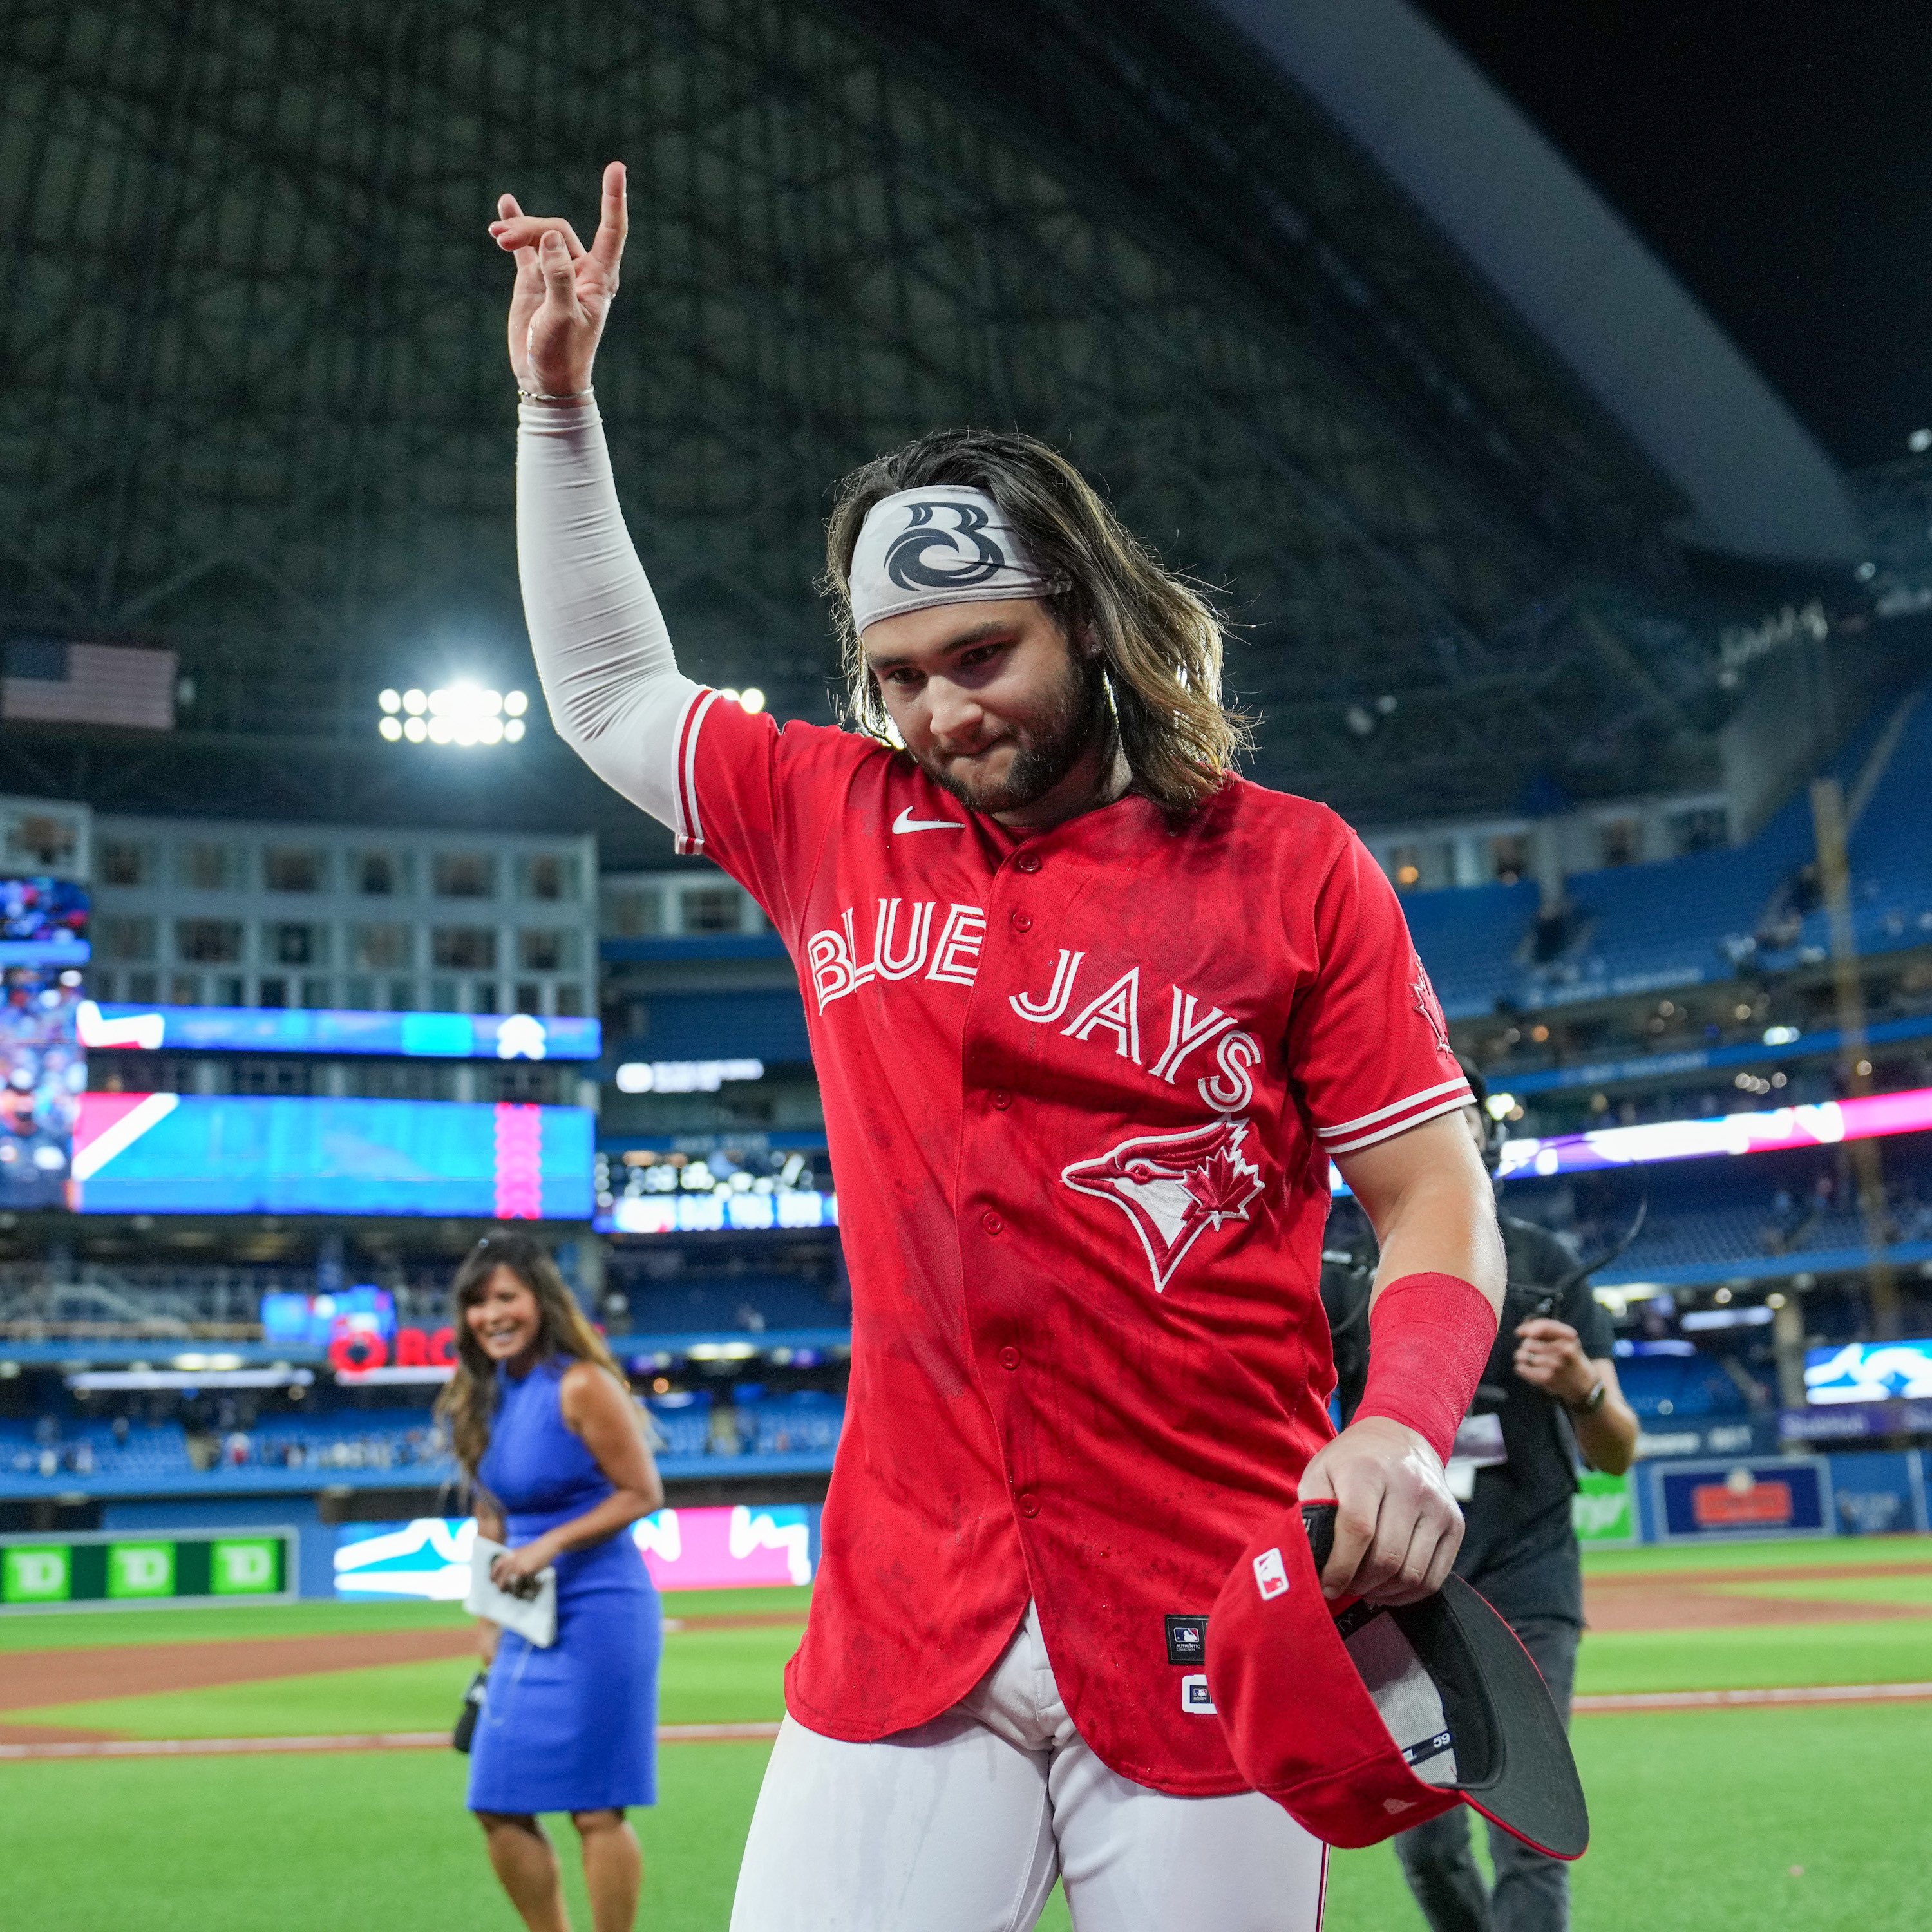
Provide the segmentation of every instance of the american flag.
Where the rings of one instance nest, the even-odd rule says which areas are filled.
[[[171,651],[16,638],[4,646],[4,676],[0,676],[0,718],[22,722],[86,724],[164,730],[173,728],[177,656]]]

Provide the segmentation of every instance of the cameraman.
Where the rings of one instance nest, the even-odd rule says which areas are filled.
[[[1634,1460],[1640,1425],[1618,1389],[1609,1318],[1592,1297],[1570,1244],[1540,1226],[1502,1214],[1508,1286],[1496,1342],[1470,1412],[1459,1432],[1448,1473],[1467,1524],[1455,1568],[1505,1617],[1534,1658],[1566,1720],[1583,1620],[1580,1557],[1570,1514],[1578,1453],[1597,1470],[1621,1474]],[[1562,1932],[1568,1922],[1567,1868],[1495,1826],[1489,1828],[1496,1887],[1487,1888],[1472,1852],[1467,1809],[1459,1808],[1394,1840],[1410,1886],[1433,1932]],[[1359,1396],[1366,1366],[1366,1304],[1374,1255],[1332,1247],[1324,1252],[1324,1294],[1335,1334],[1339,1388],[1346,1415]],[[1477,1100],[1462,1115],[1492,1173],[1501,1156],[1502,1130],[1488,1113],[1486,1086],[1472,1065],[1462,1063]]]

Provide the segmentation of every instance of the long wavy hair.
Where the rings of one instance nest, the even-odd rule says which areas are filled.
[[[452,1285],[452,1319],[458,1359],[455,1372],[437,1400],[435,1412],[470,1484],[476,1485],[478,1467],[489,1444],[497,1394],[496,1365],[480,1346],[466,1321],[467,1311],[482,1299],[488,1283],[498,1267],[506,1268],[532,1294],[541,1318],[538,1345],[542,1360],[562,1356],[595,1363],[628,1387],[622,1370],[603,1340],[586,1318],[547,1250],[526,1232],[491,1233],[480,1239],[459,1268]]]
[[[1126,528],[1075,465],[1047,445],[1026,435],[969,430],[936,431],[860,466],[838,484],[827,531],[827,568],[820,586],[832,600],[842,648],[849,719],[881,742],[897,744],[882,695],[866,664],[851,618],[849,572],[866,514],[881,499],[905,489],[938,484],[973,485],[991,494],[1042,568],[1068,580],[1069,588],[1046,601],[1069,640],[1090,638],[1098,645],[1112,724],[1136,789],[1171,811],[1185,812],[1213,794],[1229,776],[1236,754],[1251,745],[1252,720],[1222,701],[1223,623],[1203,594],[1170,572]]]

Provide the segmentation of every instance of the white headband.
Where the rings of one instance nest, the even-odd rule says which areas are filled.
[[[991,495],[972,486],[938,485],[899,492],[879,500],[868,512],[855,548],[848,580],[854,628],[860,634],[876,621],[924,608],[964,602],[1039,597],[1065,589],[1067,580],[1039,568]]]

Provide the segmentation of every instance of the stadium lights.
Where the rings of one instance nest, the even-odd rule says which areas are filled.
[[[385,688],[379,695],[378,733],[388,742],[428,742],[467,748],[518,742],[524,737],[530,699],[524,692],[514,690],[503,693],[464,680],[434,690]]]
[[[740,705],[748,713],[756,716],[765,709],[766,700],[765,694],[758,687],[748,687],[741,691],[734,688],[721,688],[719,695]]]

